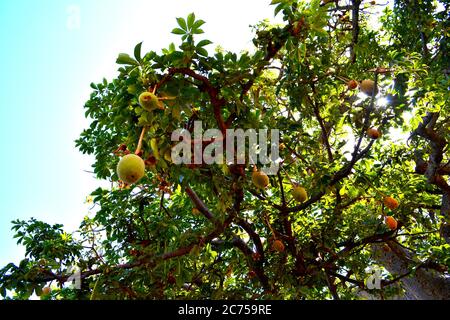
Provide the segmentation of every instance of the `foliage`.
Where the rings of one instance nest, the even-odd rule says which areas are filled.
[[[441,215],[442,185],[416,169],[417,158],[426,159],[433,153],[432,143],[416,132],[427,113],[434,112],[436,133],[445,141],[449,141],[448,6],[439,11],[433,1],[418,1],[414,7],[407,1],[396,1],[394,6],[384,10],[379,31],[369,26],[371,4],[358,1],[338,1],[325,4],[319,1],[273,0],[274,12],[283,16],[283,25],[273,25],[264,20],[255,26],[254,51],[237,54],[217,48],[212,54],[209,39],[199,40],[205,22],[190,14],[186,19],[177,18],[178,26],[171,32],[182,37],[179,45],[171,44],[160,52],[141,53],[141,43],[136,46],[133,55],[120,54],[116,62],[121,66],[116,79],[91,84],[93,91],[85,106],[85,115],[93,121],[76,142],[80,152],[95,155],[94,172],[98,178],[113,181],[112,189],[96,189],[91,195],[96,208],[94,217],[85,217],[77,232],[70,235],[63,232],[61,225],[52,226],[35,220],[13,222],[19,243],[26,246],[26,258],[17,266],[9,264],[0,271],[1,295],[24,300],[52,280],[63,289],[54,288],[51,299],[153,299],[157,298],[194,299],[206,298],[301,299],[357,298],[360,290],[366,290],[367,267],[381,267],[373,256],[371,244],[395,240],[414,251],[416,264],[431,260],[444,274],[450,265],[450,247],[439,234],[439,226],[449,220],[449,216]],[[270,178],[270,187],[261,191],[251,184],[251,165],[176,165],[162,156],[172,146],[171,133],[178,128],[190,129],[194,120],[201,120],[204,128],[281,129],[281,170]],[[119,182],[115,169],[125,146],[129,152],[138,149],[147,166],[146,176],[135,185],[127,186]],[[374,99],[347,88],[346,81],[372,79],[378,84],[381,93]],[[155,91],[164,103],[164,110],[147,111],[140,107],[138,97],[145,90]],[[370,293],[387,297],[401,293],[401,287],[388,285],[396,277],[383,270],[384,286]],[[81,269],[82,286],[80,290],[64,285],[75,264]],[[295,203],[290,192],[297,183],[306,188],[310,199],[303,203]],[[388,195],[400,201],[400,207],[393,212],[383,205],[383,198]],[[392,215],[399,223],[399,230],[391,231],[383,222],[384,215]],[[377,140],[369,139],[364,132],[370,127],[377,127],[383,135]],[[287,246],[284,252],[273,251],[272,244],[278,238]],[[443,154],[442,165],[448,160],[448,154]],[[143,131],[142,147],[137,145]]]

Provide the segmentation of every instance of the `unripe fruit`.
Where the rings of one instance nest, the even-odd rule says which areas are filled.
[[[259,171],[256,171],[252,173],[252,181],[255,186],[260,189],[263,189],[267,187],[269,183],[269,179],[267,175],[263,172]]]
[[[385,197],[383,201],[386,207],[387,207],[392,210],[394,210],[399,207],[399,202],[395,199],[389,196],[387,197]]]
[[[388,227],[392,230],[396,230],[397,228],[397,224],[398,226],[396,219],[391,216],[387,216],[385,219],[385,222]]]
[[[378,88],[375,87],[375,82],[372,80],[363,80],[360,84],[360,91],[369,96],[372,96],[372,94],[375,88],[375,96],[378,92]]]
[[[293,198],[298,202],[302,202],[306,201],[308,197],[307,194],[306,190],[302,187],[300,186],[298,186],[294,188],[293,187],[292,192]]]
[[[378,129],[374,128],[369,128],[367,131],[367,135],[372,139],[377,139],[381,136],[381,132]]]
[[[272,245],[272,249],[275,251],[282,252],[284,252],[285,248],[285,247],[282,241],[278,240],[275,240]]]
[[[142,107],[143,108],[148,111],[151,111],[155,109],[162,109],[164,108],[162,104],[158,99],[158,97],[154,94],[150,92],[143,92],[139,97],[139,103]]]
[[[140,180],[145,174],[145,164],[142,158],[134,154],[128,154],[122,158],[119,162],[117,166],[117,172],[119,179],[128,184],[133,184]]]
[[[358,82],[355,80],[350,80],[347,82],[347,86],[349,90],[353,90],[357,88],[358,86]]]
[[[153,156],[158,160],[160,159],[159,149],[158,146],[158,142],[156,138],[152,138],[150,141],[150,145],[153,152]]]
[[[51,292],[51,288],[49,287],[44,287],[42,290],[42,295],[45,296],[49,295]]]
[[[169,150],[166,150],[164,154],[164,158],[167,162],[172,163],[171,152],[170,148]]]

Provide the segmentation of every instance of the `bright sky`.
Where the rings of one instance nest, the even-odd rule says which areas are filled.
[[[0,37],[2,44],[0,55],[0,65],[2,73],[0,80],[0,114],[3,155],[0,160],[4,181],[1,191],[0,214],[0,268],[10,262],[18,263],[23,256],[24,248],[15,245],[10,220],[35,218],[50,223],[63,223],[67,231],[74,231],[88,210],[85,199],[88,194],[102,184],[83,170],[89,170],[93,160],[81,154],[74,146],[74,141],[88,124],[84,117],[83,106],[91,91],[89,83],[114,78],[118,66],[114,63],[120,51],[132,54],[134,46],[144,40],[143,51],[159,50],[172,42],[177,43],[178,38],[169,33],[176,25],[175,17],[185,17],[191,12],[208,23],[204,27],[206,37],[227,50],[238,52],[251,46],[252,35],[249,26],[263,19],[273,17],[273,7],[269,6],[270,0],[192,0],[188,1],[164,0],[39,0],[16,0],[12,1],[0,1]],[[76,24],[79,11],[79,28]]]

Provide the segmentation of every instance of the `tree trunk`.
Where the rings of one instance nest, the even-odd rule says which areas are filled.
[[[402,299],[413,300],[446,300],[450,299],[450,278],[444,277],[434,270],[424,268],[419,268],[413,273],[401,279],[402,286],[405,290],[405,295]],[[372,246],[373,252],[375,259],[391,273],[394,278],[408,273],[418,263],[412,260],[413,255],[406,249],[391,240],[388,244],[391,250],[387,252],[383,249],[383,245],[376,244]]]

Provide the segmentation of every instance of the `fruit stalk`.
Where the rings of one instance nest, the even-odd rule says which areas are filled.
[[[148,127],[144,126],[141,132],[140,137],[139,139],[137,149],[136,147],[135,153],[136,155],[139,154],[142,148],[143,139],[145,135],[147,128]]]

